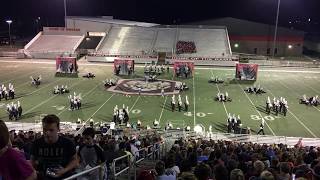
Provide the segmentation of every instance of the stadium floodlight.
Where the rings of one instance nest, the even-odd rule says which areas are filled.
[[[292,45],[288,45],[288,48],[291,49],[294,47]]]
[[[234,45],[235,48],[238,48],[239,46],[238,42],[237,44],[236,42]]]
[[[9,44],[11,47],[11,23],[14,21],[10,20],[6,20],[6,23],[8,23],[8,27],[9,37]]]

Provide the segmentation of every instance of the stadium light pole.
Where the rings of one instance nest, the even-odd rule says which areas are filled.
[[[275,55],[276,41],[277,36],[278,24],[279,15],[281,0],[278,0],[277,7],[276,21],[275,25],[275,29],[273,43],[273,52],[272,54],[274,58]]]
[[[66,19],[67,13],[66,0],[64,0],[64,16],[65,28],[67,28],[67,24]]]
[[[10,20],[6,20],[7,24],[8,22],[8,26],[9,40],[9,44],[11,47],[11,23],[14,21]]]

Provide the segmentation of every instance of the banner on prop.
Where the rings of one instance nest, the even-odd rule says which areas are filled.
[[[258,64],[251,64],[237,63],[236,66],[236,79],[241,80],[256,80],[257,78],[258,68]]]
[[[74,57],[57,57],[56,60],[56,72],[59,73],[69,73],[67,74],[77,73],[78,68],[76,58]]]
[[[134,73],[134,60],[129,60],[115,59],[114,62],[114,73],[117,75],[130,75]]]

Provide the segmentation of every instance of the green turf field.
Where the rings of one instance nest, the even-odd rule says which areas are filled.
[[[213,131],[226,132],[226,125],[227,113],[240,115],[243,126],[249,126],[255,134],[263,117],[266,121],[265,132],[270,135],[287,136],[320,137],[319,119],[320,111],[320,106],[315,107],[298,104],[298,99],[304,94],[311,97],[320,93],[320,69],[297,69],[289,68],[283,69],[279,68],[259,69],[257,84],[261,85],[268,93],[261,95],[246,94],[243,89],[250,85],[232,81],[235,69],[231,68],[196,68],[194,77],[189,79],[174,79],[186,82],[190,89],[181,94],[183,99],[188,94],[190,104],[188,112],[171,112],[170,105],[171,96],[164,97],[158,96],[125,96],[121,94],[112,94],[103,87],[102,80],[113,76],[110,64],[99,65],[79,65],[79,78],[54,78],[55,64],[21,63],[11,63],[0,61],[0,83],[8,86],[9,81],[14,84],[16,95],[23,107],[23,115],[20,121],[27,122],[33,122],[39,119],[40,114],[56,114],[64,121],[70,121],[74,122],[79,118],[85,121],[91,117],[97,122],[103,121],[110,122],[112,118],[114,105],[122,107],[122,103],[129,107],[131,123],[141,119],[143,126],[151,125],[155,119],[159,120],[162,127],[168,122],[172,123],[174,127],[182,128],[188,125],[192,127],[196,124],[201,124],[207,129],[211,124]],[[264,112],[266,96],[275,97],[284,97],[288,100],[289,110],[286,117],[282,115],[275,116],[274,114],[268,115]],[[83,98],[81,110],[72,111],[68,110],[69,102],[67,98],[68,94],[60,95],[53,95],[52,90],[55,85],[68,85],[71,92],[81,93]],[[225,93],[227,91],[233,101],[225,103],[217,102],[213,100],[218,91]],[[208,79],[213,74],[231,82],[217,85],[208,83]],[[6,103],[13,102],[1,100],[0,105],[0,118],[8,121],[8,116],[6,112]],[[42,74],[42,83],[38,88],[31,86],[30,75],[35,76]],[[87,72],[95,72],[96,79],[85,79],[80,76]],[[163,75],[158,78],[172,79],[172,73]],[[136,75],[143,75],[143,68],[136,68]]]

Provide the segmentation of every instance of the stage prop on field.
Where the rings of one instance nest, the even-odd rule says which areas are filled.
[[[77,76],[78,71],[78,67],[76,59],[76,57],[57,57],[56,60],[56,76],[67,76],[71,77],[73,76]]]
[[[115,59],[114,62],[114,73],[117,75],[130,75],[134,73],[134,60],[125,60]]]
[[[237,63],[236,66],[236,79],[239,80],[251,80],[255,81],[257,78],[258,68],[258,64],[251,64]]]
[[[186,61],[175,61],[173,65],[174,67],[174,73],[176,77],[192,77],[194,69],[194,62]]]

